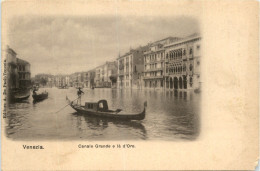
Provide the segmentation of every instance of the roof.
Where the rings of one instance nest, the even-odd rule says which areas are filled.
[[[7,47],[7,52],[13,54],[13,55],[17,55],[17,54],[13,49],[8,46]]]
[[[165,47],[169,47],[173,45],[176,45],[180,43],[187,42],[194,39],[201,38],[201,35],[199,33],[196,33],[192,34],[188,36],[173,42],[169,44],[165,45]]]
[[[169,37],[156,41],[151,44],[156,44],[162,42],[160,41],[164,41],[168,39],[172,40],[181,39],[179,37],[175,37],[169,36]]]
[[[118,57],[117,60],[121,58],[134,53],[135,52],[145,50],[145,48],[149,47],[147,45],[145,46],[139,46],[138,48],[134,49],[130,49],[130,51],[121,56]]]
[[[26,61],[19,58],[17,58],[17,64],[29,64],[30,66],[30,63]]]

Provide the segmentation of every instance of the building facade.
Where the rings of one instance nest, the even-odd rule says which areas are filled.
[[[91,88],[95,87],[95,72],[96,74],[95,70],[90,70],[89,72],[88,70],[89,84],[89,88]]]
[[[6,79],[8,89],[7,90],[8,92],[10,88],[11,89],[19,88],[19,77],[17,67],[17,55],[15,51],[7,46],[6,46],[3,52],[3,56],[4,56],[6,60],[7,76],[7,81]]]
[[[144,53],[144,66],[143,81],[142,86],[143,84],[144,88],[163,89],[165,86],[164,76],[165,74],[165,50],[164,46],[166,45],[174,42],[181,39],[182,38],[174,37],[168,37],[166,38],[149,44],[149,50]]]
[[[57,75],[55,76],[54,77],[54,83],[56,87],[60,87],[64,88],[65,87],[69,87],[70,85],[70,76],[66,75]]]
[[[24,60],[17,58],[17,55],[15,51],[8,46],[7,45],[3,51],[3,54],[5,59],[4,68],[5,69],[4,74],[6,73],[7,75],[6,79],[4,79],[4,86],[8,88],[6,90],[7,96],[7,100],[10,101],[17,100],[21,98],[27,98],[30,96],[31,80],[30,63]]]
[[[54,86],[54,76],[50,74],[37,74],[36,76],[35,74],[34,83],[40,84],[41,86],[45,86],[50,87]]]
[[[27,88],[31,87],[31,76],[30,67],[30,63],[24,60],[17,58],[17,66],[19,78],[19,88]]]
[[[144,53],[144,63],[143,84],[144,88],[161,89],[173,89],[178,90],[195,89],[199,88],[200,84],[200,60],[201,56],[200,47],[200,42],[201,38],[199,34],[195,34],[184,38],[171,37],[149,44],[149,50]]]
[[[163,46],[164,45],[159,43],[150,46],[150,50],[146,52],[145,51],[144,60],[144,76],[143,81],[144,79],[144,84],[143,84],[145,88],[164,88],[164,83],[165,63],[165,50]]]
[[[200,72],[201,50],[201,38],[199,34],[195,34],[190,36],[169,44],[165,46],[165,69],[166,67],[164,80],[165,82],[165,88],[168,89],[182,90],[189,89],[196,89],[200,87]]]
[[[148,50],[148,46],[143,46],[145,47],[140,47],[136,49],[132,49],[127,53],[117,58],[117,87],[120,88],[140,88],[140,84],[139,79],[144,70],[144,56],[143,58],[144,52]]]
[[[110,88],[112,87],[112,83],[111,76],[115,76],[116,77],[117,70],[117,66],[116,61],[112,61],[114,62],[107,62],[104,64],[100,66],[96,67],[95,72],[95,87],[102,88]]]

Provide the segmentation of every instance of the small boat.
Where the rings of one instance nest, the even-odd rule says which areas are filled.
[[[58,89],[69,89],[69,87],[65,86],[61,86],[63,87],[58,87]]]
[[[40,94],[33,94],[32,96],[35,102],[36,101],[40,101],[45,99],[48,98],[48,92],[43,92]]]
[[[17,102],[25,100],[29,98],[30,96],[30,89],[13,89],[15,90],[11,90],[10,95],[10,100],[13,102]]]
[[[143,120],[145,117],[145,109],[146,111],[147,102],[144,102],[144,108],[142,112],[141,113],[133,114],[127,114],[122,112],[122,109],[110,110],[108,109],[108,105],[106,100],[100,100],[97,102],[86,102],[84,106],[76,104],[75,104],[66,97],[66,99],[71,107],[79,113],[88,116],[95,116],[99,117],[116,119],[123,120]]]

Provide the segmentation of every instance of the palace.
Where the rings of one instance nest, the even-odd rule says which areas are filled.
[[[195,89],[199,88],[200,84],[200,63],[201,51],[200,42],[201,38],[199,34],[195,34],[185,38],[167,45],[165,45],[165,55],[166,53],[165,64],[166,69],[165,76],[165,80],[166,89]]]
[[[160,41],[155,42],[149,45],[149,50],[144,53],[144,75],[143,73],[144,88],[163,89],[174,89],[176,90],[195,89],[199,88],[200,84],[200,62],[201,52],[200,42],[201,38],[199,34],[194,34],[185,38],[171,37],[167,38]]]

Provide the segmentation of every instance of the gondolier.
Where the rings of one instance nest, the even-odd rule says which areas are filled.
[[[77,96],[78,94],[78,105],[81,105],[81,95],[85,93],[81,90],[80,86],[78,89]]]

